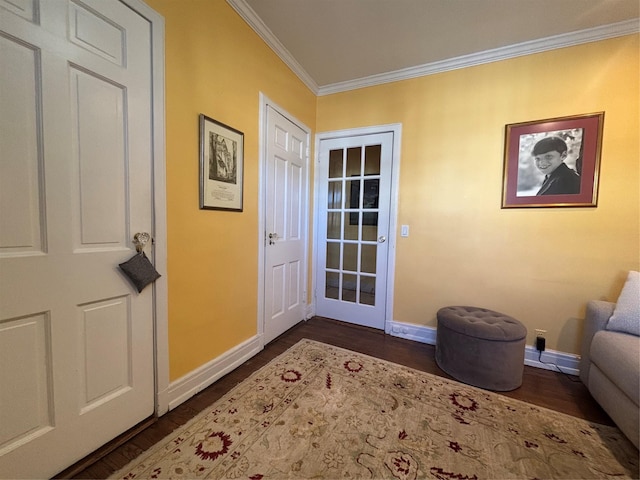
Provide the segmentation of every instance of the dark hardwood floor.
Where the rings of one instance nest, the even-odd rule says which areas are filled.
[[[137,430],[129,432],[78,464],[63,472],[55,478],[82,478],[101,479],[107,477],[203,410],[244,379],[303,338],[311,339],[377,357],[423,371],[449,378],[435,363],[435,347],[386,335],[381,331],[344,323],[324,318],[315,317],[299,324],[266,346],[264,350],[209,387],[147,426],[142,424]],[[504,392],[504,395],[601,424],[613,425],[611,420],[592,398],[583,384],[575,377],[570,377],[551,371],[525,366],[522,386],[513,392]]]

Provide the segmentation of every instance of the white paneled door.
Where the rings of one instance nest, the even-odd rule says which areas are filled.
[[[304,130],[269,106],[267,110],[266,174],[265,269],[264,344],[269,342],[305,318],[306,255],[307,177],[307,155],[308,135]]]
[[[317,172],[317,230],[316,314],[322,316],[380,329],[385,329],[387,298],[392,169],[394,133],[382,133],[323,139],[319,144],[319,160]]]
[[[154,413],[153,290],[150,286],[139,295],[117,267],[136,252],[131,241],[136,232],[152,232],[151,38],[149,22],[118,0],[0,0],[0,475],[4,478],[49,478]],[[152,246],[145,251],[152,258]]]

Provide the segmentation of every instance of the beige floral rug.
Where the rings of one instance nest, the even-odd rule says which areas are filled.
[[[617,429],[592,423],[382,360],[309,340],[303,340],[237,386],[209,408],[116,474],[115,479],[172,478],[250,479],[291,478],[302,479],[375,478],[462,480],[469,479],[638,478],[638,451]]]

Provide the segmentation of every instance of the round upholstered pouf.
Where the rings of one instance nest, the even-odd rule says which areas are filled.
[[[524,354],[527,331],[523,324],[517,320],[501,313],[477,307],[461,306],[451,306],[440,309],[437,313],[436,361],[440,368],[459,381],[475,386],[496,391],[507,391],[515,389],[521,385],[524,368]]]

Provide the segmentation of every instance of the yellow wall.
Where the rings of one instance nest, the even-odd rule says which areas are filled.
[[[398,237],[393,320],[434,327],[437,308],[449,305],[477,305],[511,314],[526,324],[531,345],[536,327],[547,330],[547,348],[578,354],[585,303],[591,299],[616,299],[629,270],[639,268],[640,225],[639,172],[639,55],[638,34],[355,91],[318,97],[317,132],[400,122],[403,126],[400,168],[398,225],[410,224],[410,238]],[[504,132],[505,124],[601,111],[605,114],[598,208],[501,209]]]
[[[258,267],[258,221],[259,91],[263,93],[313,130],[315,126],[316,98],[224,0],[146,0],[165,20],[166,76],[166,149],[170,381],[175,380],[224,353],[256,334]],[[199,210],[199,135],[198,116],[201,112],[244,133],[244,209],[243,213]]]
[[[258,283],[258,147],[259,91],[266,95],[316,132],[398,122],[403,123],[399,223],[411,225],[411,237],[398,239],[394,321],[434,326],[437,308],[451,304],[473,304],[501,310],[523,320],[530,329],[548,329],[548,348],[577,353],[585,302],[592,298],[616,299],[628,269],[638,269],[639,211],[638,36],[631,36],[345,93],[316,98],[224,0],[149,0],[146,1],[165,18],[167,193],[170,381],[174,381],[219,356],[256,334]],[[500,210],[504,124],[595,111],[606,111],[599,208]],[[242,213],[200,210],[198,206],[198,115],[202,113],[244,132],[245,147],[244,209]]]

